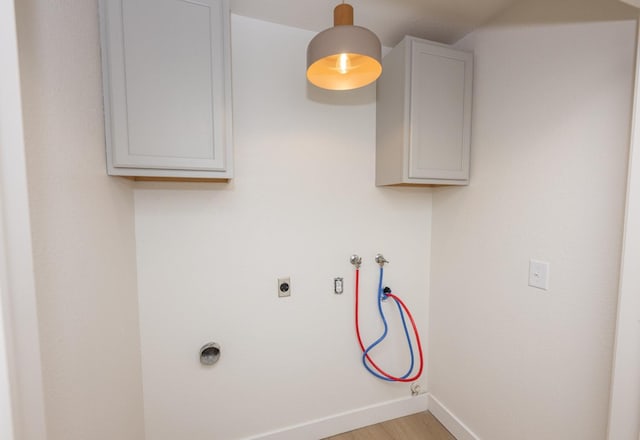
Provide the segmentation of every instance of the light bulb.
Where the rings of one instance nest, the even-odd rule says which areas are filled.
[[[345,53],[341,53],[338,57],[337,64],[337,68],[340,74],[347,74],[351,68],[351,65],[350,60],[347,54]]]

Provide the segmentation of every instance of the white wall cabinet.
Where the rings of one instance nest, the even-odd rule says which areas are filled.
[[[100,0],[100,11],[108,173],[112,175],[157,179],[228,179],[232,177],[232,139],[229,10],[228,0]]]
[[[390,51],[383,59],[383,72],[377,84],[376,185],[465,185],[469,183],[471,109],[473,62],[473,54],[452,49],[448,46],[406,36],[401,43]]]

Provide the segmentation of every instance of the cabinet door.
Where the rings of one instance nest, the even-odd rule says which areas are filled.
[[[228,9],[224,0],[102,0],[103,49],[106,53],[104,73],[107,77],[105,83],[105,110],[107,114],[107,146],[111,171],[123,168],[225,171],[228,165],[227,150],[230,121],[228,74]],[[124,174],[135,174],[128,170]]]
[[[409,178],[467,180],[469,173],[470,128],[472,71],[472,54],[418,41],[412,40],[411,55],[409,147]]]

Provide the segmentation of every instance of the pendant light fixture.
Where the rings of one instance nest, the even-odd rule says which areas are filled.
[[[380,75],[382,71],[381,60],[381,43],[377,36],[371,31],[363,27],[353,25],[353,6],[343,3],[334,8],[334,27],[325,30],[316,35],[311,41],[307,49],[307,80],[318,87],[331,90],[348,90],[363,87],[375,81]]]

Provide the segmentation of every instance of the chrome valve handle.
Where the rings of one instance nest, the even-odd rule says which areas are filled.
[[[383,268],[384,264],[389,263],[388,260],[386,260],[382,254],[376,254],[375,259],[376,263],[380,265],[381,268],[382,266]]]
[[[355,254],[350,257],[350,263],[355,266],[356,269],[359,269],[361,265],[362,261],[362,258],[359,256]]]

